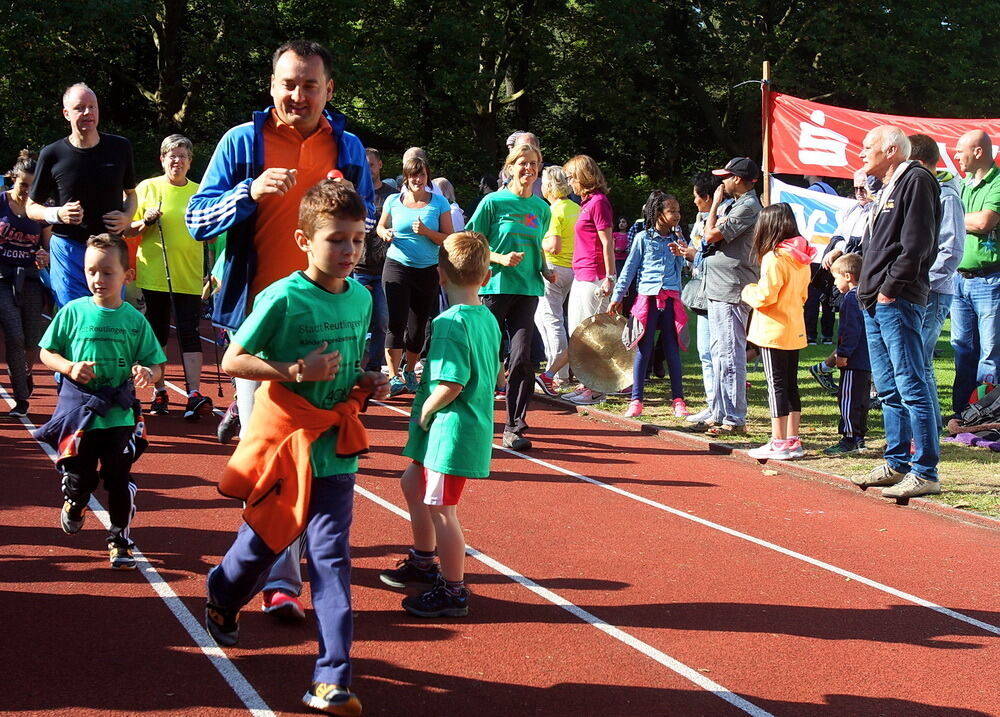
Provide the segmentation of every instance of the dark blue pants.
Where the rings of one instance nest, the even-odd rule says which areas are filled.
[[[353,622],[351,609],[349,535],[353,511],[353,490],[355,479],[353,473],[313,478],[308,523],[306,528],[308,565],[313,605],[319,629],[319,655],[314,670],[313,681],[348,686],[351,682],[350,650],[353,634]],[[267,579],[269,570],[278,556],[244,523],[239,530],[235,541],[219,565],[210,571],[207,582],[210,601],[224,608],[233,609],[243,607],[261,590]]]
[[[649,306],[646,329],[639,343],[634,357],[633,374],[632,400],[643,400],[645,379],[654,353],[656,331],[660,330],[661,342],[671,384],[672,398],[684,398],[683,387],[683,374],[675,324],[673,301],[668,300],[663,310],[657,309],[655,297],[639,296],[638,301],[649,301]]]

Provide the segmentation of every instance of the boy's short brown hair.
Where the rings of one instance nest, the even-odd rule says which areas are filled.
[[[490,248],[487,238],[478,232],[464,231],[450,234],[442,243],[439,259],[439,263],[447,278],[457,286],[477,286],[482,284],[490,263]]]
[[[309,238],[313,236],[321,217],[335,217],[358,221],[364,221],[367,215],[365,204],[357,192],[351,189],[341,182],[330,179],[324,179],[309,189],[302,198],[299,209],[298,226]]]
[[[834,261],[831,267],[831,273],[851,274],[855,282],[858,282],[862,265],[862,256],[859,254],[844,254]]]
[[[113,252],[117,251],[122,265],[125,271],[130,270],[129,255],[129,250],[127,244],[121,236],[105,233],[97,235],[93,235],[88,238],[86,245],[87,248],[93,248],[109,252]]]

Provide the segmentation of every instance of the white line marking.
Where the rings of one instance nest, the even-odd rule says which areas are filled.
[[[616,487],[576,472],[504,447],[495,443],[493,447],[554,471],[607,490],[654,508],[768,549],[863,584],[875,589],[932,610],[946,616],[981,629],[992,634],[1000,636],[1000,627],[971,617],[916,596],[896,589],[847,570],[765,540],[753,536]],[[372,402],[408,417],[409,413],[397,407],[380,402]]]
[[[254,717],[275,717],[275,713],[267,704],[201,625],[155,568],[136,546],[133,551],[139,570],[181,625],[229,685],[240,700]],[[110,529],[110,519],[108,513],[92,494],[88,506],[106,529]],[[53,448],[35,440],[54,464],[58,457]],[[15,402],[4,387],[0,386],[0,395],[12,408]],[[29,433],[36,427],[27,417],[19,419]]]
[[[720,698],[753,717],[771,717],[771,713],[750,702],[654,647],[619,628],[609,624],[554,592],[545,588],[502,563],[468,545],[465,552],[472,558],[478,560],[497,572],[549,602],[567,611],[579,619],[632,648],[705,690]],[[407,511],[356,484],[355,491],[389,511],[409,521],[410,517]]]

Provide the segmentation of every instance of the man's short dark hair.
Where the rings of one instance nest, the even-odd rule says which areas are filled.
[[[272,58],[272,74],[280,58],[284,53],[290,51],[302,58],[308,58],[314,56],[319,57],[323,63],[324,73],[327,79],[332,78],[332,68],[333,60],[330,51],[320,43],[311,40],[301,39],[295,39],[282,44],[275,52]]]
[[[307,236],[312,237],[322,217],[335,217],[358,221],[364,221],[367,215],[365,204],[357,192],[349,188],[341,182],[326,178],[307,190],[301,201],[299,209],[298,226]]]
[[[937,142],[932,138],[924,134],[914,134],[908,136],[911,146],[910,154],[909,158],[931,166],[936,166],[940,160],[940,151]]]
[[[93,248],[108,252],[117,252],[123,268],[127,271],[130,269],[129,256],[129,250],[127,244],[121,236],[104,233],[97,235],[93,235],[89,237],[86,244],[87,248]]]
[[[368,154],[372,155],[377,159],[381,160],[380,150],[372,147],[368,147],[364,149],[367,155]]]

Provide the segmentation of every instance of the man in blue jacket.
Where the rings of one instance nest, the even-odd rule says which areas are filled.
[[[251,310],[254,297],[271,283],[307,266],[307,257],[294,243],[300,200],[307,190],[336,169],[364,200],[368,211],[366,229],[374,225],[374,191],[364,147],[357,136],[345,130],[346,116],[324,108],[333,96],[332,57],[327,48],[313,41],[295,40],[284,44],[273,53],[270,92],[274,105],[252,114],[252,120],[228,130],[217,146],[197,192],[189,202],[185,219],[191,235],[204,242],[227,231],[225,264],[220,289],[213,308],[213,323],[234,332]],[[298,599],[301,590],[300,543],[294,543],[277,561],[264,588],[264,610],[279,617],[304,618],[304,611]],[[238,411],[243,427],[248,424],[257,382],[236,378]]]

